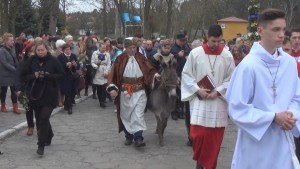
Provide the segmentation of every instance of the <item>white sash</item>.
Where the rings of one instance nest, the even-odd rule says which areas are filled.
[[[291,152],[293,165],[294,167],[294,169],[300,169],[300,165],[297,157],[295,153],[295,149],[296,149],[294,141],[294,138],[290,131],[284,131],[288,141],[290,150]]]

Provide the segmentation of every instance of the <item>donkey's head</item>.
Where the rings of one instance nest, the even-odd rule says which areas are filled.
[[[166,63],[164,62],[162,62],[161,83],[161,85],[163,85],[167,91],[165,92],[167,92],[169,96],[176,96],[176,89],[178,81],[178,79],[176,71],[177,63],[175,59],[173,59]]]

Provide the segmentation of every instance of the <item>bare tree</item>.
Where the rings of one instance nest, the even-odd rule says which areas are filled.
[[[300,7],[300,1],[298,0],[284,0],[282,6],[283,4],[283,8],[286,14],[286,17],[287,27],[290,27],[292,23],[291,22],[294,16],[295,9],[297,9],[297,7]]]
[[[124,5],[126,5],[126,1],[124,0],[125,1],[121,0],[114,0],[116,7],[117,7],[117,11],[119,15],[123,13],[126,6]],[[124,22],[121,21],[121,25],[122,25],[123,30],[122,34],[125,34],[125,26]],[[120,21],[121,20],[117,21],[115,22],[120,22]]]
[[[167,11],[167,25],[166,32],[166,36],[169,37],[171,36],[172,20],[172,12],[173,8],[174,0],[166,0],[168,8]]]
[[[0,17],[1,21],[0,23],[1,29],[1,34],[5,32],[8,32],[9,28],[9,23],[8,25],[9,21],[8,22],[9,15],[9,11],[8,13],[9,9],[8,10],[9,6],[9,0],[1,0],[0,7],[1,19]]]
[[[144,12],[144,16],[143,20],[144,24],[144,31],[145,31],[144,33],[147,38],[150,34],[150,27],[149,22],[150,18],[149,14],[150,16],[150,9],[152,1],[153,0],[145,0]]]
[[[49,32],[53,35],[57,34],[56,33],[56,28],[59,12],[60,11],[59,8],[60,1],[58,0],[51,0],[50,7],[49,15],[50,19],[49,24]]]

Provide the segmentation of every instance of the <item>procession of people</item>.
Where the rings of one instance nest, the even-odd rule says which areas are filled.
[[[42,34],[35,38],[27,38],[23,32],[18,38],[18,43],[14,43],[16,37],[10,33],[3,34],[0,44],[0,79],[1,113],[8,113],[6,95],[9,87],[11,94],[11,98],[14,113],[21,114],[20,107],[25,108],[28,127],[27,136],[32,136],[36,128],[38,138],[36,154],[44,156],[45,146],[50,146],[55,133],[55,127],[51,127],[50,118],[53,111],[56,107],[63,107],[68,114],[72,115],[76,97],[81,98],[81,90],[85,89],[84,96],[88,96],[91,87],[91,98],[99,100],[99,111],[107,108],[107,102],[113,101],[119,132],[125,132],[124,146],[133,145],[138,148],[145,147],[147,138],[142,137],[147,127],[144,115],[147,111],[148,98],[156,83],[162,80],[161,74],[166,63],[175,60],[177,66],[176,105],[169,111],[172,120],[185,119],[187,134],[187,146],[191,146],[193,153],[193,158],[196,162],[196,169],[217,169],[218,158],[226,127],[230,119],[238,128],[238,135],[231,168],[236,169],[264,169],[268,168],[281,169],[299,169],[300,147],[300,124],[298,120],[300,116],[300,85],[299,81],[300,69],[300,28],[286,28],[285,13],[277,9],[268,8],[262,11],[259,15],[257,32],[260,37],[259,41],[251,42],[246,35],[242,37],[238,33],[236,38],[227,41],[223,39],[223,31],[221,25],[211,25],[208,30],[207,37],[203,37],[190,42],[186,31],[179,32],[172,38],[144,38],[143,34],[137,33],[132,39],[128,38],[111,39],[106,36],[102,41],[97,35],[87,35],[79,37],[74,43],[73,36],[55,37],[48,33]]]

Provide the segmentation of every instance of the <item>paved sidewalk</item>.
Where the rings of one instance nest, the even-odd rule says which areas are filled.
[[[12,136],[0,141],[0,149],[3,153],[0,157],[0,169],[133,169],[195,169],[195,163],[192,159],[192,148],[185,145],[187,138],[184,120],[175,121],[170,119],[165,134],[165,146],[161,148],[158,144],[158,139],[156,134],[154,134],[156,123],[154,115],[148,111],[145,115],[148,130],[144,132],[144,135],[147,146],[143,148],[136,148],[132,145],[127,147],[123,143],[125,134],[117,132],[116,114],[114,112],[114,107],[112,103],[108,103],[108,107],[105,109],[100,108],[98,101],[90,98],[78,104],[74,107],[72,115],[68,115],[64,110],[51,117],[51,121],[55,135],[51,146],[45,148],[45,153],[44,157],[40,158],[36,155],[37,143],[36,131],[32,137],[26,136],[26,128],[15,130]],[[230,124],[226,131],[219,159],[218,169],[229,169],[236,137],[236,128]],[[21,121],[25,121],[25,115],[5,114],[0,115],[1,120],[0,125],[9,115],[13,119],[20,118],[15,121],[15,125]],[[1,131],[5,128],[0,127]],[[12,127],[14,123],[10,123]]]

